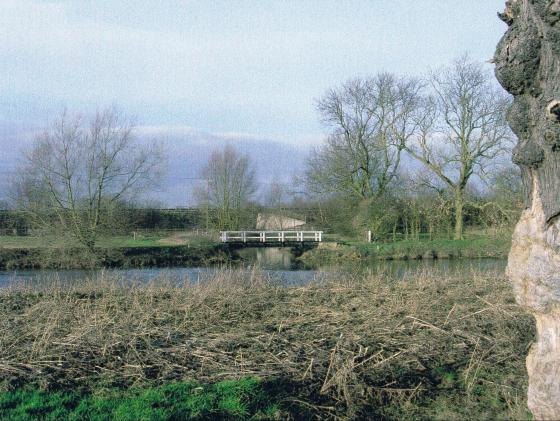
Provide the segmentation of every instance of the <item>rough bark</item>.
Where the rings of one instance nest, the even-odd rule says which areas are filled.
[[[535,316],[537,324],[537,341],[530,351],[527,361],[529,378],[528,405],[536,419],[560,419],[560,174],[560,0],[511,0],[506,3],[506,10],[498,16],[510,26],[499,44],[495,55],[496,75],[500,82],[515,98],[508,120],[519,140],[513,154],[513,161],[521,167],[526,188],[526,208],[515,230],[508,265],[508,274],[513,283],[517,301],[528,308]]]

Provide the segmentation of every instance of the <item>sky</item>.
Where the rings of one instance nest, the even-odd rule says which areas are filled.
[[[55,118],[62,108],[86,112],[113,105],[134,116],[141,131],[164,135],[174,132],[173,141],[188,144],[190,137],[205,137],[218,144],[232,138],[258,140],[264,145],[276,142],[302,147],[320,144],[325,134],[315,108],[315,101],[327,90],[357,76],[364,77],[383,71],[407,75],[419,75],[431,68],[447,64],[467,51],[475,60],[488,61],[506,28],[495,14],[503,9],[503,0],[136,0],[0,0],[0,170],[9,166],[19,145]],[[183,139],[176,133],[187,133]]]

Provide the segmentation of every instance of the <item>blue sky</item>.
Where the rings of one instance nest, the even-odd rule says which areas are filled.
[[[156,198],[170,205],[184,205],[192,202],[192,186],[211,149],[230,142],[252,154],[258,162],[263,184],[281,176],[286,180],[301,169],[309,148],[320,143],[325,135],[314,106],[315,100],[327,90],[357,76],[365,77],[383,71],[419,76],[430,68],[447,64],[467,51],[476,60],[487,61],[492,57],[496,44],[506,28],[495,14],[504,7],[502,0],[160,0],[0,0],[0,200],[22,149],[66,107],[71,111],[87,112],[113,105],[135,116],[140,136],[161,140],[170,152],[168,181]]]
[[[322,131],[314,107],[314,100],[326,90],[352,77],[371,75],[381,70],[416,75],[431,67],[446,64],[466,50],[478,60],[489,60],[506,26],[495,15],[503,6],[503,0],[308,0],[212,1],[82,0],[76,1],[0,0],[0,124],[9,127],[42,127],[64,106],[70,109],[87,110],[114,104],[136,116],[139,124],[159,128],[178,126],[214,133],[236,134],[301,144],[320,142]]]

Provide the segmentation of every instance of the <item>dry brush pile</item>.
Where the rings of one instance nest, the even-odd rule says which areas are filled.
[[[421,274],[405,281],[378,276],[346,275],[300,287],[273,286],[260,272],[230,271],[194,285],[180,286],[162,279],[146,286],[109,280],[87,281],[70,287],[54,283],[43,287],[14,287],[0,291],[0,391],[32,384],[51,389],[66,388],[92,390],[100,387],[154,384],[191,379],[206,382],[251,376],[263,379],[270,395],[279,400],[286,417],[357,418],[374,415],[380,418],[526,418],[524,356],[534,335],[532,319],[515,304],[505,279],[473,273],[468,279],[459,276],[437,277]]]

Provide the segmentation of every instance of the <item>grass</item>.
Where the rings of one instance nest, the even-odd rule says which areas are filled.
[[[326,264],[356,262],[366,259],[381,260],[401,260],[445,258],[506,258],[512,242],[509,237],[496,238],[476,237],[471,239],[457,240],[444,239],[432,240],[407,240],[384,243],[372,243],[345,241],[334,243],[324,243],[317,248],[306,252],[299,258],[305,263],[312,266],[318,266]]]
[[[32,236],[0,236],[0,247],[7,248],[35,248],[68,247],[67,243],[59,242],[55,239]],[[164,236],[147,236],[134,239],[132,236],[117,236],[113,237],[101,238],[97,245],[104,248],[117,247],[155,247],[164,245],[160,241]]]
[[[224,381],[210,385],[203,385],[192,382],[175,382],[156,387],[140,388],[133,388],[129,390],[110,389],[94,394],[81,394],[74,392],[57,392],[34,389],[0,393],[0,418],[16,421],[32,421],[38,419],[50,420],[133,421],[154,421],[196,419],[273,419],[278,411],[277,406],[266,398],[259,380],[252,378],[244,378],[239,380]]]
[[[511,242],[509,238],[472,238],[474,239],[455,240],[445,239],[421,241],[406,240],[393,243],[349,243],[362,253],[383,258],[389,257],[400,258],[404,257],[415,258],[428,255],[441,257],[506,257],[511,246]]]
[[[52,248],[30,249],[0,249],[0,270],[43,269],[76,269],[113,268],[178,267],[220,265],[235,262],[238,258],[234,251],[218,243],[197,244],[199,245],[115,248],[98,248],[95,253],[89,253],[85,248]]]
[[[98,247],[107,248],[124,248],[147,247],[160,247],[165,245],[160,241],[165,237],[156,235],[150,235],[134,238],[131,236],[119,236],[104,238],[100,239],[97,244]]]
[[[53,283],[34,287],[20,286],[0,291],[0,391],[13,394],[28,389],[51,392],[80,391],[80,396],[98,396],[106,390],[120,390],[125,395],[141,388],[156,391],[176,383],[211,385],[257,377],[268,401],[275,406],[276,416],[282,419],[488,419],[530,419],[525,400],[527,384],[524,357],[534,336],[533,319],[515,304],[508,284],[502,275],[438,276],[422,273],[405,281],[370,275],[334,274],[329,279],[301,287],[279,287],[270,284],[261,272],[228,271],[197,285],[173,286],[162,279],[147,286],[131,285],[110,278],[96,283],[87,281],[68,288]]]
[[[0,236],[0,247],[5,248],[36,248],[45,246],[45,242],[39,237],[31,236]]]
[[[195,235],[187,232],[178,231],[176,232],[159,232],[120,236],[102,237],[97,241],[97,247],[104,248],[125,248],[148,247],[160,247],[190,245],[197,246],[216,243],[217,242],[205,237]],[[7,248],[11,249],[18,248],[28,249],[37,248],[68,247],[68,243],[59,241],[57,238],[49,238],[34,236],[0,236],[0,248]]]
[[[179,246],[201,246],[214,244],[218,241],[213,241],[212,237],[198,236],[188,232],[179,231],[175,232],[168,232],[140,234],[134,235],[109,237],[100,239],[98,246],[107,248],[140,247],[156,247]],[[218,233],[213,236],[217,237]]]

